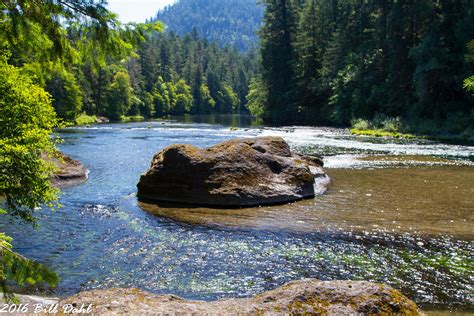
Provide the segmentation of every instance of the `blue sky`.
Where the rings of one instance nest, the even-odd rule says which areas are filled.
[[[108,0],[108,9],[118,14],[119,14],[119,20],[125,23],[130,22],[145,22],[146,19],[155,16],[156,12],[167,5],[172,4],[176,0]]]

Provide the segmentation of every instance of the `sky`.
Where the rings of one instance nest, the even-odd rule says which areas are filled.
[[[109,10],[118,14],[120,21],[124,23],[133,22],[145,22],[146,19],[155,16],[158,10],[163,8],[167,5],[172,4],[176,0],[108,0],[108,6]]]

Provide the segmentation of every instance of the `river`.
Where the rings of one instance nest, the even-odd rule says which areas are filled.
[[[396,140],[353,136],[343,129],[308,127],[271,128],[258,126],[248,117],[187,117],[159,121],[74,127],[58,131],[64,141],[59,148],[65,153],[83,162],[90,169],[89,180],[82,185],[64,189],[61,198],[62,208],[54,213],[46,209],[38,213],[40,227],[36,230],[14,221],[0,221],[0,230],[14,237],[15,250],[52,268],[61,276],[61,285],[51,294],[63,296],[89,289],[115,287],[136,287],[156,293],[172,293],[186,298],[209,300],[226,297],[245,297],[276,287],[287,281],[308,277],[326,280],[344,279],[377,281],[390,284],[414,300],[424,309],[474,312],[473,298],[474,266],[474,147],[445,144],[424,140]],[[203,148],[234,137],[248,137],[274,134],[285,138],[294,150],[301,153],[322,155],[332,181],[326,193],[313,199],[287,205],[238,210],[186,209],[160,208],[138,204],[135,194],[139,175],[147,170],[154,154],[172,143],[189,143]]]

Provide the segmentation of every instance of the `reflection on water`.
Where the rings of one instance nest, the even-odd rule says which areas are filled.
[[[2,220],[0,230],[14,236],[17,250],[54,268],[63,279],[55,295],[68,295],[84,289],[115,287],[137,287],[157,293],[173,293],[188,298],[209,300],[222,297],[251,295],[277,286],[289,280],[310,277],[326,280],[337,279],[369,280],[388,283],[401,290],[424,307],[472,310],[473,256],[474,251],[472,227],[474,169],[472,165],[473,147],[438,144],[423,140],[372,140],[349,135],[343,130],[332,129],[248,127],[253,123],[223,122],[216,126],[207,121],[199,124],[189,117],[185,119],[123,124],[111,124],[69,129],[60,133],[65,140],[60,149],[82,162],[90,169],[90,180],[82,185],[64,190],[61,200],[65,207],[56,213],[40,212],[40,228],[36,231],[23,225]],[[139,207],[135,194],[139,175],[147,169],[154,153],[175,142],[188,143],[204,147],[235,137],[249,137],[259,135],[281,135],[299,152],[324,155],[332,181],[328,193],[315,199],[284,206],[246,210],[215,211],[207,209],[180,210],[172,209],[157,209],[151,210],[165,216],[157,216]],[[230,130],[231,125],[243,127]]]
[[[252,116],[248,115],[184,115],[182,116],[173,116],[172,120],[179,123],[190,124],[208,124],[215,125],[217,124],[225,126],[246,128],[251,127],[257,127],[262,126],[262,122],[258,119]]]

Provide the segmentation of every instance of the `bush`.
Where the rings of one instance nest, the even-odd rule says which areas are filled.
[[[371,123],[370,125],[369,121],[361,119],[355,119],[357,120],[353,120],[351,125],[352,127],[353,128],[359,130],[367,130],[371,128]]]
[[[82,113],[74,120],[74,124],[77,125],[88,125],[92,124],[97,123],[97,117],[95,116],[90,116],[84,113]]]

